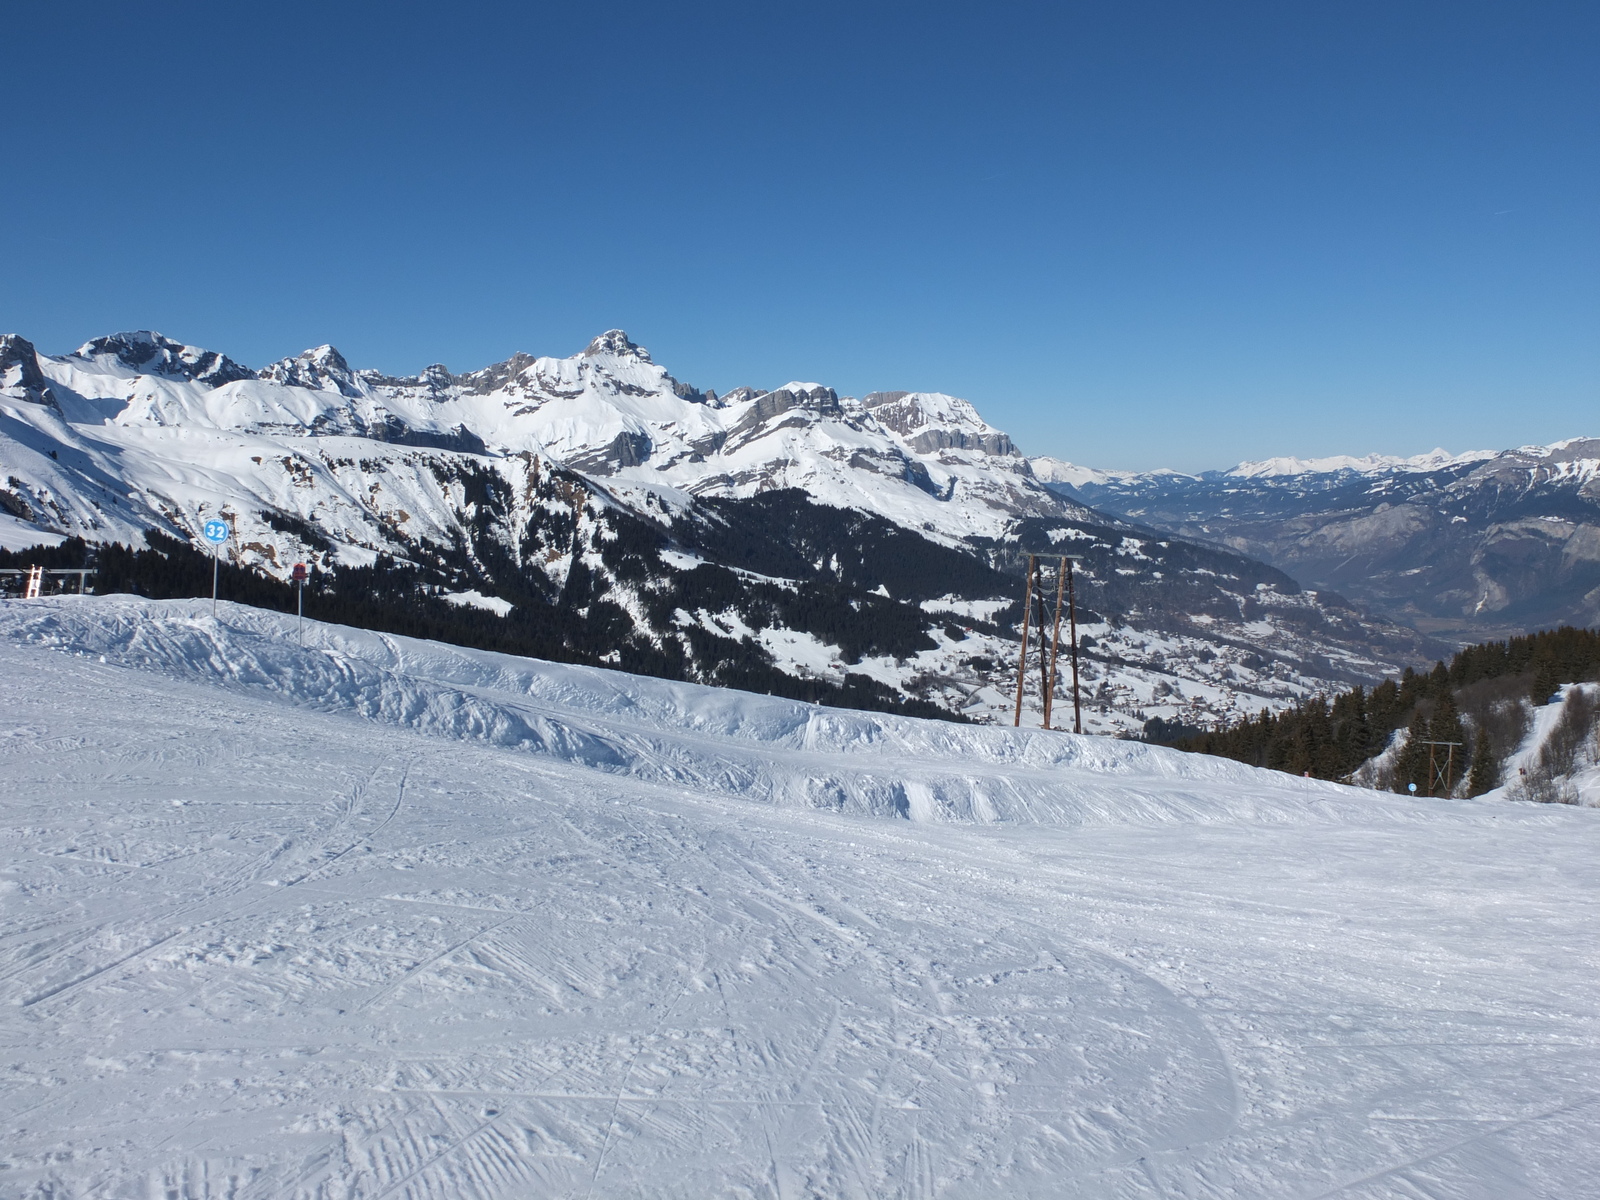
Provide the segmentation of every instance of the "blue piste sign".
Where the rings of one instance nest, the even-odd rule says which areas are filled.
[[[231,535],[231,530],[227,522],[220,519],[210,519],[205,522],[202,531],[204,538],[209,542],[215,545],[220,545],[228,541]]]

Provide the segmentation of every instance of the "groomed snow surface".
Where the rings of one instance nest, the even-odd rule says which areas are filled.
[[[302,650],[291,618],[228,605],[88,597],[0,605],[0,1002],[0,1197],[362,1197],[1306,1197],[1583,1197],[1600,1195],[1600,813],[1557,806],[1404,800],[1123,742],[860,714],[308,624]]]

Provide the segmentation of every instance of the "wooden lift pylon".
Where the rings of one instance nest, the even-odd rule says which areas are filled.
[[[1052,728],[1053,701],[1058,681],[1061,622],[1064,608],[1068,617],[1074,717],[1073,733],[1082,733],[1078,643],[1075,604],[1075,583],[1073,563],[1082,557],[1077,555],[1041,553],[1029,553],[1026,574],[1026,587],[1023,603],[1023,623],[1014,713],[1014,726],[1020,727],[1027,671],[1032,619],[1037,607],[1042,699],[1042,726],[1047,729]],[[1041,561],[1046,558],[1058,558],[1057,587],[1051,634],[1047,645],[1044,630],[1046,615]]]

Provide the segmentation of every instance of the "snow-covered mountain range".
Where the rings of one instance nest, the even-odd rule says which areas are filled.
[[[605,483],[611,494],[642,505],[681,509],[692,496],[740,497],[798,487],[820,503],[872,512],[951,545],[971,535],[999,537],[1016,516],[1085,515],[1045,490],[1005,434],[988,425],[967,402],[945,395],[887,392],[853,400],[815,383],[791,383],[773,390],[740,389],[722,397],[680,383],[615,329],[570,358],[516,357],[479,371],[456,376],[440,365],[404,379],[350,368],[338,350],[325,345],[253,372],[225,357],[146,332],[99,338],[62,358],[40,356],[20,337],[0,339],[0,377],[7,410],[17,448],[6,464],[40,480],[10,487],[13,512],[55,530],[99,537],[134,533],[153,523],[188,529],[223,479],[245,486],[260,502],[348,535],[335,539],[339,557],[362,561],[395,540],[374,517],[363,470],[302,457],[298,465],[275,451],[285,439],[317,438],[317,449],[337,446],[337,439],[469,452],[489,458],[554,461]],[[419,495],[399,463],[427,461],[394,448],[383,465],[380,489],[398,488],[407,526],[436,514],[438,497]],[[81,455],[61,464],[58,449],[70,443]],[[54,467],[26,456],[57,449]],[[437,536],[440,526],[424,524],[402,532]]]
[[[1100,471],[1050,459],[1031,459],[1035,475],[1065,496],[1180,536],[1209,540],[1272,563],[1310,587],[1336,590],[1383,614],[1437,635],[1472,641],[1569,623],[1581,626],[1600,624],[1600,438],[1572,438],[1547,445],[1454,454],[1441,450],[1409,458],[1376,455],[1309,460],[1278,458],[1200,474]]]
[[[615,329],[569,358],[518,356],[464,375],[436,365],[407,378],[354,368],[330,345],[252,371],[226,356],[145,331],[94,339],[67,356],[44,355],[19,336],[0,338],[0,532],[13,548],[66,537],[141,545],[149,528],[195,543],[204,520],[221,515],[232,523],[231,561],[282,579],[297,560],[331,572],[399,562],[413,572],[418,597],[479,608],[556,641],[570,655],[655,673],[780,691],[802,680],[811,696],[841,701],[904,698],[985,720],[1004,714],[1014,682],[1022,549],[1059,548],[1081,553],[1091,727],[1128,728],[1155,714],[1199,724],[1415,661],[1419,640],[1241,555],[1158,535],[1059,494],[1050,476],[965,401],[941,394],[878,391],[856,400],[809,381],[718,395],[679,381]]]

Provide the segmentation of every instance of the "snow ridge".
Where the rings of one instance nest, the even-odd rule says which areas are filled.
[[[0,610],[0,636],[16,643],[101,658],[111,664],[263,694],[286,703],[446,738],[509,748],[631,778],[766,804],[934,822],[1127,823],[1284,819],[1289,795],[1295,813],[1338,812],[1349,791],[1320,781],[1279,779],[1225,759],[1186,754],[1137,742],[973,726],[829,708],[693,684],[671,683],[308,621],[302,649],[291,617],[227,603],[213,619],[209,601],[149,601],[120,597],[67,597],[10,603]],[[1062,772],[1086,776],[1084,786],[1064,785]],[[1226,798],[1194,788],[1226,787]]]

